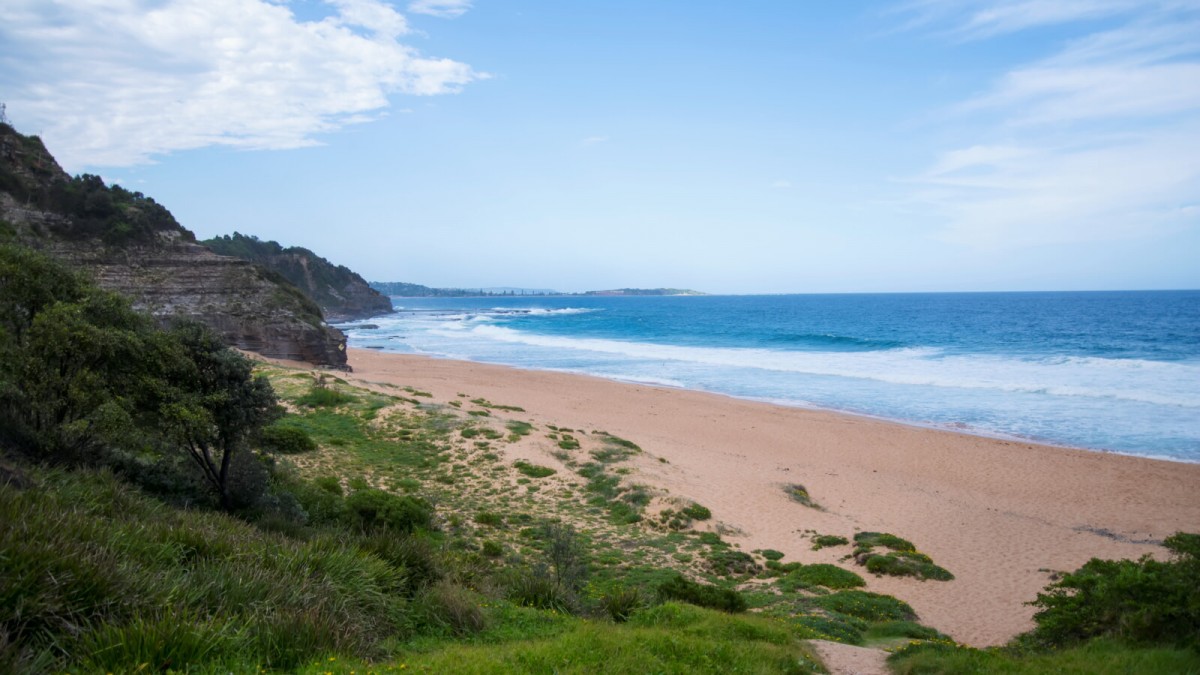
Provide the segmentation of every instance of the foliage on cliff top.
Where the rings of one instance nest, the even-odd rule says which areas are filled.
[[[303,291],[325,311],[334,314],[368,314],[389,312],[392,308],[390,300],[368,285],[362,277],[345,266],[336,265],[306,248],[294,246],[286,247],[274,241],[263,241],[254,236],[236,233],[216,237],[200,242],[217,254],[235,257],[256,263],[278,274]]]
[[[98,237],[106,243],[115,245],[152,241],[159,232],[171,232],[188,241],[194,241],[194,235],[180,225],[166,208],[140,192],[127,190],[118,185],[108,186],[99,176],[88,174],[70,177],[62,170],[37,137],[21,135],[9,125],[0,123],[0,191],[7,192],[19,204],[66,216],[67,222],[56,227],[55,234],[70,239]]]

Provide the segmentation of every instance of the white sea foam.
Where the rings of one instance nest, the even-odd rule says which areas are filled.
[[[545,348],[615,355],[638,360],[667,361],[716,366],[863,379],[902,385],[994,390],[1003,392],[1129,400],[1158,405],[1200,408],[1196,383],[1200,381],[1200,365],[1091,357],[1061,357],[1025,358],[983,355],[948,355],[936,348],[903,348],[862,352],[830,352],[786,351],[751,348],[723,348],[682,346],[613,340],[539,335],[493,325],[479,325],[469,329],[473,337]]]

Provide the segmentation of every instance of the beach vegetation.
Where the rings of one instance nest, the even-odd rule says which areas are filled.
[[[301,428],[288,424],[276,422],[263,428],[258,432],[256,440],[262,450],[267,452],[288,455],[302,454],[315,451],[318,447],[316,441],[305,431]]]
[[[808,507],[820,510],[821,506],[813,500],[808,491],[803,485],[794,483],[783,486],[785,493],[794,501]]]
[[[814,534],[812,538],[812,550],[819,550],[823,548],[849,544],[849,540],[844,537],[836,535],[828,535]]]
[[[917,617],[913,609],[906,603],[893,597],[860,590],[841,590],[835,593],[814,598],[813,603],[817,606],[827,610],[874,622],[901,620],[913,620]]]
[[[747,608],[746,600],[737,590],[693,581],[677,573],[667,580],[659,584],[656,590],[659,598],[665,600],[675,600],[702,607],[733,613],[744,612]]]
[[[865,586],[865,582],[862,577],[853,572],[831,564],[818,563],[807,565],[798,565],[787,570],[785,575],[776,581],[777,586],[785,590],[792,590],[814,586],[820,586],[831,589],[847,589]]]
[[[756,551],[765,559],[769,561],[780,561],[784,556],[783,552],[773,549],[765,549]]]
[[[555,469],[522,461],[516,461],[514,466],[519,472],[531,478],[544,478],[553,475],[558,472]]]
[[[694,502],[682,509],[680,513],[689,519],[702,521],[710,519],[713,515],[708,508]]]

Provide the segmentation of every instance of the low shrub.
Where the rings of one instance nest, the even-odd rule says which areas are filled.
[[[811,538],[813,543],[812,550],[820,550],[821,548],[830,547],[848,544],[849,540],[844,537],[836,535],[816,535]]]
[[[627,621],[634,612],[645,606],[646,602],[638,588],[634,587],[623,587],[609,590],[600,597],[600,604],[603,609],[614,622],[621,623]]]
[[[717,574],[724,576],[746,574],[755,574],[761,569],[750,554],[740,551],[729,549],[722,549],[714,551],[708,555],[709,567]]]
[[[854,541],[856,545],[856,551],[868,551],[873,548],[881,546],[896,551],[914,552],[917,548],[909,541],[888,533],[870,532],[860,532],[854,535]]]
[[[745,598],[736,590],[695,582],[688,579],[677,573],[673,578],[660,584],[657,589],[659,598],[665,600],[677,600],[691,604],[732,613],[744,612],[748,607]]]
[[[821,608],[871,621],[911,620],[916,618],[916,614],[908,604],[893,597],[859,590],[842,590],[835,593],[814,598],[812,602]]]
[[[784,553],[773,549],[764,549],[759,552],[763,558],[769,561],[779,561],[784,557]]]
[[[843,569],[835,565],[820,563],[819,564],[803,565],[789,572],[781,579],[777,583],[786,590],[793,590],[801,586],[821,586],[832,589],[845,589],[861,587],[865,585],[863,578],[854,572]]]
[[[689,518],[702,521],[709,520],[712,516],[711,510],[697,503],[693,503],[680,511],[681,513]]]
[[[827,615],[807,615],[796,617],[795,623],[818,632],[823,635],[835,641],[853,645],[861,645],[864,641],[864,633],[869,625],[862,619],[833,612]]]
[[[503,518],[499,513],[488,511],[480,511],[474,516],[474,521],[479,524],[491,527],[501,527],[505,523]]]
[[[384,527],[400,533],[409,533],[419,529],[427,530],[432,529],[434,512],[432,506],[424,499],[409,495],[397,495],[376,489],[362,489],[354,492],[345,499],[346,510],[351,523],[364,530],[380,527]]]
[[[946,581],[953,579],[954,575],[947,570],[933,563],[928,556],[915,552],[894,552],[884,555],[872,555],[866,559],[865,566],[868,571],[874,574],[896,576],[911,576],[922,580],[929,579]]]
[[[482,598],[477,594],[450,582],[443,580],[428,587],[415,598],[412,604],[413,622],[418,629],[431,630],[461,637],[476,634],[483,631],[488,625],[487,616],[481,607]]]
[[[518,470],[521,473],[532,478],[542,478],[547,477],[556,473],[555,469],[522,461],[518,461],[513,464]]]
[[[258,435],[259,446],[267,452],[292,455],[315,451],[318,447],[316,442],[305,430],[292,426],[276,423],[261,429]]]

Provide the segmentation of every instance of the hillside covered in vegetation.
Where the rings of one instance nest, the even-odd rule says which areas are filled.
[[[370,317],[392,312],[392,305],[388,298],[368,285],[361,276],[344,266],[335,264],[303,247],[285,247],[274,241],[264,241],[235,231],[232,235],[219,236],[200,242],[216,253],[253,262],[277,273],[296,286],[320,306],[326,318],[332,321],[345,321]]]
[[[229,344],[268,355],[337,367],[345,367],[345,335],[326,325],[320,308],[292,284],[275,273],[245,261],[218,255],[195,242],[194,234],[179,224],[167,209],[148,196],[106,183],[97,175],[68,176],[36,137],[22,135],[9,125],[0,123],[0,242],[9,241],[35,248],[84,271],[102,287],[122,293],[133,301],[135,307],[156,317],[161,323],[184,317],[207,325]]]

